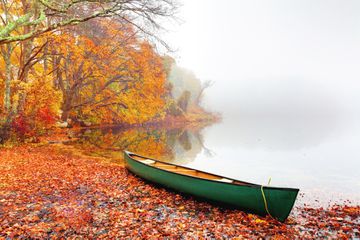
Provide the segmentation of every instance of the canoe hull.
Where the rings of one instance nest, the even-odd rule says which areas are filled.
[[[242,210],[264,216],[268,214],[266,210],[264,200],[260,185],[238,185],[220,182],[183,175],[150,166],[135,160],[130,157],[129,154],[125,153],[125,164],[127,169],[133,173],[147,180],[184,193],[193,195],[197,197],[216,202],[241,209]],[[298,189],[277,188],[269,187],[263,187],[263,192],[264,192],[268,208],[271,216],[282,222],[286,220],[294,204],[298,193]]]

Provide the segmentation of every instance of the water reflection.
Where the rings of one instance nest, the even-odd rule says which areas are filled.
[[[131,129],[113,128],[91,129],[83,131],[79,141],[81,145],[93,146],[98,153],[109,156],[114,159],[122,157],[122,150],[126,149],[143,155],[179,164],[230,177],[260,184],[266,184],[271,176],[273,186],[298,187],[306,196],[302,202],[313,204],[327,205],[328,202],[338,202],[345,199],[349,199],[356,203],[360,203],[360,179],[359,174],[360,164],[358,160],[360,156],[360,127],[357,121],[351,121],[336,116],[316,117],[271,117],[261,116],[251,117],[247,116],[238,119],[228,118],[222,123],[211,126],[152,127]]]
[[[172,162],[179,164],[187,164],[194,160],[203,149],[207,149],[204,145],[201,132],[205,125],[191,125],[193,126],[169,127],[145,127],[126,129],[119,127],[114,127],[95,129],[89,129],[83,130],[79,135],[80,137],[79,144],[95,147],[95,151],[100,154],[121,158],[123,149],[134,152],[147,156],[165,161]],[[205,151],[211,152],[209,149]]]
[[[349,199],[358,204],[360,203],[360,177],[359,173],[360,165],[360,152],[360,127],[356,119],[332,115],[327,116],[277,117],[258,116],[254,117],[245,116],[240,119],[225,118],[223,123],[204,129],[205,144],[216,153],[212,158],[200,153],[196,160],[188,164],[192,167],[251,182],[262,184],[267,184],[269,178],[272,179],[271,186],[298,187],[306,197],[301,201],[309,204],[326,206],[330,202],[340,202],[345,199]]]

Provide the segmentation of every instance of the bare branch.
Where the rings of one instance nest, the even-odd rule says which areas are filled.
[[[41,0],[35,0],[37,4],[33,4],[31,11],[21,16],[17,16],[14,21],[3,21],[4,27],[0,28],[0,45],[13,42],[22,41],[38,37],[45,33],[54,31],[63,27],[76,25],[90,20],[95,18],[104,17],[115,17],[132,25],[145,35],[151,36],[168,48],[164,41],[157,37],[155,33],[151,29],[155,30],[162,27],[158,22],[158,18],[165,17],[174,17],[178,6],[174,0],[73,0],[69,1]],[[25,34],[22,34],[21,28],[29,25],[33,26],[33,30]],[[44,21],[48,18],[52,21]]]

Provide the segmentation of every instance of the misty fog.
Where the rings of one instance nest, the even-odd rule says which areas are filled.
[[[216,83],[207,90],[203,103],[209,110],[220,112],[223,118],[222,123],[204,130],[205,145],[214,152],[213,157],[201,153],[192,164],[192,166],[255,182],[265,183],[270,176],[274,179],[274,184],[299,187],[310,196],[324,193],[326,201],[338,194],[356,201],[360,192],[359,168],[360,130],[358,122],[360,114],[360,1],[320,0],[315,1],[271,0],[248,1],[228,0],[224,1],[204,0],[195,1],[185,0],[180,16],[184,22],[180,26],[169,24],[170,31],[164,36],[177,51],[175,55],[178,64],[191,70],[203,81],[210,80]],[[331,191],[330,195],[325,193]]]
[[[241,1],[231,0],[223,1],[205,0],[195,1],[185,0],[179,15],[183,22],[180,26],[169,24],[169,33],[164,36],[176,50],[177,62],[181,65],[190,69],[202,80],[211,80],[216,83],[208,92],[204,104],[209,108],[223,113],[225,118],[249,114],[272,115],[333,115],[342,114],[342,111],[360,111],[358,106],[360,86],[359,82],[360,76],[359,66],[360,62],[360,1],[284,1]]]

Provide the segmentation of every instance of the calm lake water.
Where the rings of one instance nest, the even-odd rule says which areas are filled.
[[[118,128],[94,129],[83,131],[81,143],[94,145],[100,154],[111,156],[115,159],[120,157],[120,151],[125,149],[151,157],[242,180],[266,185],[271,177],[271,186],[296,187],[301,189],[302,196],[299,196],[298,205],[305,203],[315,206],[326,206],[330,203],[342,203],[346,200],[350,200],[352,204],[360,204],[360,127],[356,119],[320,118],[279,118],[261,116],[263,117],[244,117],[240,119],[223,118],[223,122],[204,127],[187,126],[167,129],[163,127],[152,127],[123,130]]]

